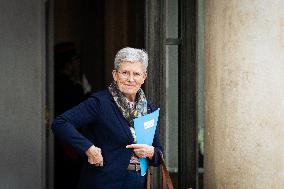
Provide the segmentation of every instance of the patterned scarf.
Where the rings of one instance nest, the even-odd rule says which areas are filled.
[[[136,97],[135,104],[134,108],[131,108],[130,102],[118,88],[118,87],[115,82],[112,82],[110,86],[108,88],[109,92],[111,93],[114,100],[120,111],[126,120],[128,121],[129,125],[134,141],[135,144],[136,142],[136,135],[134,129],[134,124],[133,119],[147,114],[147,102],[146,97],[142,89],[140,88],[137,92]]]

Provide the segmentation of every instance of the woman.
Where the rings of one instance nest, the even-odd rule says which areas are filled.
[[[72,109],[57,117],[54,122],[52,128],[56,136],[67,142],[80,152],[87,159],[83,167],[79,184],[79,188],[84,189],[140,189],[145,188],[146,179],[145,176],[141,176],[139,162],[138,158],[143,157],[148,158],[148,164],[154,166],[159,166],[161,159],[160,154],[162,150],[157,129],[154,137],[152,146],[139,144],[136,144],[136,135],[133,126],[133,119],[155,111],[157,108],[147,101],[141,86],[144,82],[147,76],[148,56],[146,52],[140,49],[131,48],[127,47],[120,50],[116,55],[114,63],[114,69],[112,73],[114,80],[108,89],[92,94],[91,97]],[[88,136],[84,136],[77,131],[77,128],[89,126],[88,132]]]

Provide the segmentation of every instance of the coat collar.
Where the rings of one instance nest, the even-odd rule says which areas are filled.
[[[129,142],[129,144],[132,144],[133,142],[133,138],[127,121],[123,116],[121,112],[119,110],[116,104],[115,103],[115,102],[108,90],[107,89],[108,94],[108,98],[110,98],[112,107],[120,123],[120,125],[119,125],[122,129],[128,138]]]
[[[107,89],[108,97],[111,101],[112,107],[120,123],[120,126],[124,132],[127,136],[129,140],[129,143],[132,144],[134,140],[133,139],[128,123],[128,121],[124,118],[122,114],[119,110],[113,98],[112,97],[112,96],[108,90]],[[148,114],[154,111],[154,109],[156,109],[151,103],[147,103],[147,112]]]

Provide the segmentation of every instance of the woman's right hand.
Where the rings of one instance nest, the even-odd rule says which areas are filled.
[[[101,149],[93,145],[85,152],[88,157],[88,162],[93,165],[98,166],[103,166],[103,158],[101,153]]]

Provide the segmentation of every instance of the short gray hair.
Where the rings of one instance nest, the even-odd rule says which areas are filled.
[[[127,47],[125,47],[118,51],[115,57],[114,62],[114,67],[116,70],[119,69],[120,65],[123,61],[137,62],[141,62],[144,66],[146,72],[147,71],[148,63],[148,55],[146,51],[142,49],[133,48]]]

